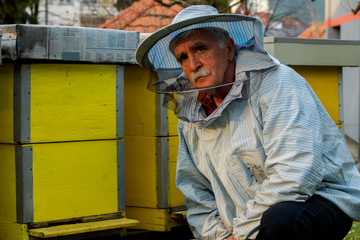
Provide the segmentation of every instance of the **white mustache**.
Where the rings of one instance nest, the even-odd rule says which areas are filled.
[[[206,76],[210,75],[211,72],[207,69],[202,68],[197,71],[198,72],[191,73],[191,78],[194,83],[196,83],[198,78],[202,77],[206,77]]]

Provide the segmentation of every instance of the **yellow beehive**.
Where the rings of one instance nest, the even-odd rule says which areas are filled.
[[[0,121],[0,153],[3,157],[0,166],[0,196],[0,239],[9,239],[14,240],[27,239],[31,236],[64,236],[92,232],[96,235],[104,231],[123,235],[126,227],[136,225],[138,221],[125,218],[125,185],[123,119],[123,67],[115,65],[51,63],[40,64],[36,63],[7,63],[0,66],[0,113],[2,117]]]
[[[124,234],[126,227],[136,225],[139,221],[125,218],[124,119],[123,113],[124,87],[123,67],[118,64],[134,63],[134,53],[139,40],[139,33],[114,30],[53,26],[25,25],[0,25],[5,43],[2,49],[4,61],[0,68],[0,152],[3,157],[0,163],[0,239],[20,240],[34,237],[45,238],[69,236],[78,238],[85,235],[98,236],[106,234]]]
[[[2,117],[0,121],[0,142],[7,143],[21,142],[26,143],[71,141],[105,139],[112,139],[123,137],[123,104],[122,93],[123,89],[121,76],[122,68],[115,65],[63,64],[6,64],[0,66],[1,77],[0,86],[1,99],[0,104],[0,113]]]
[[[343,121],[340,120],[340,114],[339,105],[341,100],[339,96],[339,68],[334,66],[291,66],[293,69],[306,79],[320,100],[332,119],[337,125],[340,129],[343,125]]]
[[[123,141],[110,140],[106,141],[93,141],[35,144],[20,145],[0,144],[0,152],[3,157],[1,171],[3,176],[1,185],[2,193],[1,202],[7,204],[1,204],[1,219],[14,222],[27,223],[45,222],[87,216],[112,213],[116,212],[123,207],[124,202],[118,195],[118,188],[125,189],[118,181],[118,170],[123,160]],[[119,173],[123,173],[125,169],[121,169]]]
[[[149,75],[148,71],[138,66],[125,66],[124,100],[125,150],[126,207],[127,217],[137,219],[141,222],[135,227],[138,228],[155,231],[169,231],[172,227],[187,224],[184,220],[172,218],[172,213],[185,209],[185,203],[182,195],[175,185],[176,160],[178,147],[177,126],[177,119],[173,112],[163,107],[162,104],[161,96],[148,91],[146,86]]]
[[[122,218],[125,209],[124,196],[124,140],[101,140],[99,141],[87,141],[20,145],[10,144],[0,144],[0,153],[3,157],[0,170],[0,193],[2,197],[0,201],[0,228],[3,233],[12,234],[8,226],[21,229],[24,224],[31,224],[60,221],[65,222],[72,222],[68,219],[85,219],[90,216],[103,215],[114,215]]]

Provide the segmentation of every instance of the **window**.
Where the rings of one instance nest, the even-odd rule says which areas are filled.
[[[88,4],[89,3],[97,3],[97,0],[82,0],[82,3]]]
[[[59,0],[59,3],[62,4],[71,4],[72,2],[72,0]]]

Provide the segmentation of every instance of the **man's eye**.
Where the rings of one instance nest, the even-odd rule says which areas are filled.
[[[206,48],[201,46],[202,47],[198,47],[196,50],[197,53],[200,53],[206,50]]]
[[[187,56],[181,56],[177,59],[178,63],[182,64],[187,58]]]

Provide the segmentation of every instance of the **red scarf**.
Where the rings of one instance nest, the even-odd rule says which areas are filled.
[[[199,96],[198,98],[200,102],[204,107],[205,111],[208,116],[212,113],[214,112],[217,107],[217,106],[213,98],[213,96],[204,92],[200,92]]]

